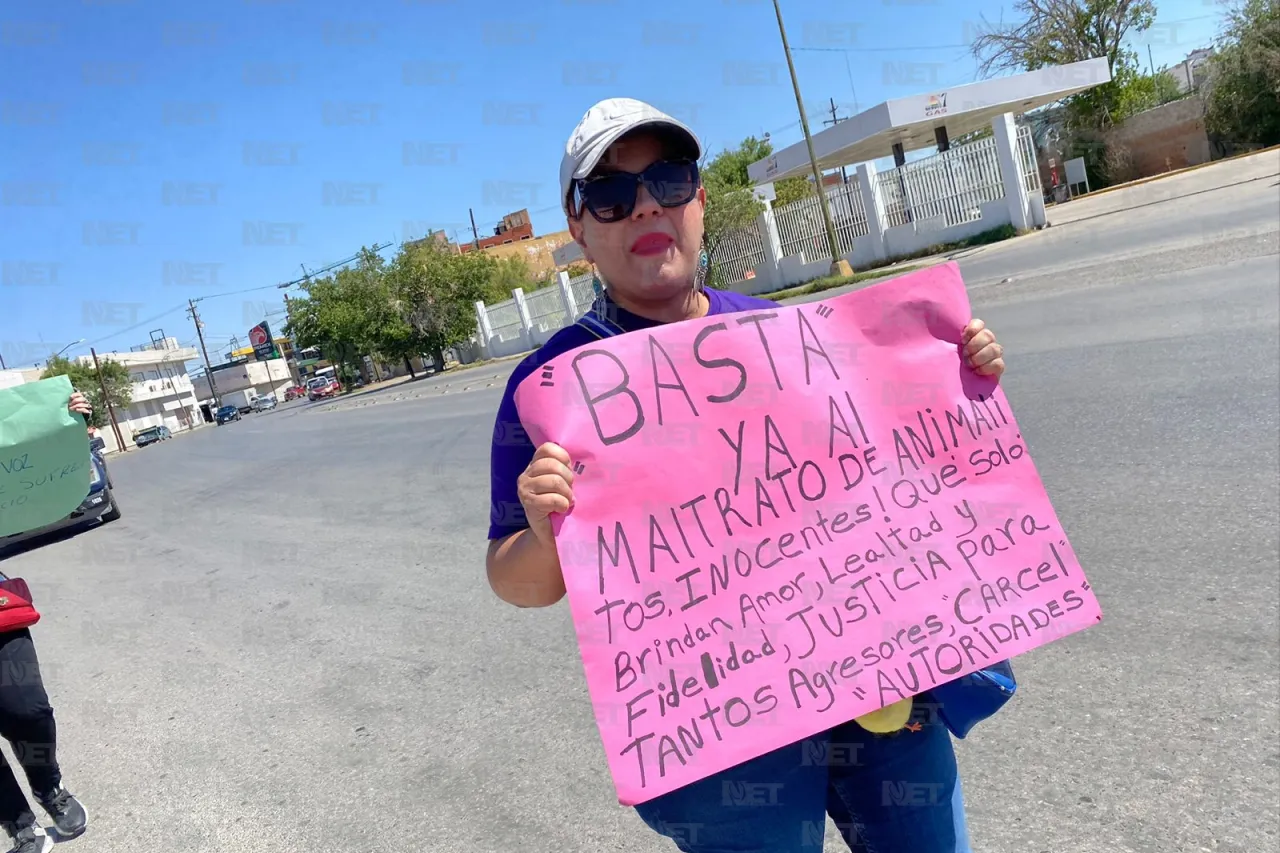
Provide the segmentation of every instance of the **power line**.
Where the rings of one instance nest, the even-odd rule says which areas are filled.
[[[194,301],[201,301],[212,298],[236,295],[270,289],[282,289],[306,282],[318,274],[342,267],[355,261],[361,257],[362,253],[358,252],[349,257],[308,273],[301,278],[282,284],[277,284],[258,286],[232,291],[217,293],[196,297]],[[391,241],[381,244],[377,244],[373,247],[373,251],[378,252],[392,245]]]
[[[85,344],[92,348],[101,343],[152,323],[178,311],[184,310],[187,306],[183,305],[179,305],[153,317],[112,333],[89,343]]]
[[[968,48],[969,44],[949,44],[945,45],[927,45],[892,47],[868,47],[860,48],[856,47],[838,48],[830,47],[826,48],[820,47],[792,47],[792,51],[853,53],[864,52],[900,52],[922,50],[943,50],[959,48]]]

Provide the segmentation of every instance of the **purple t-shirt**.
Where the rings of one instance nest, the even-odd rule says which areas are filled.
[[[521,362],[509,378],[496,418],[491,451],[491,509],[489,539],[495,540],[524,529],[528,526],[517,492],[517,480],[533,459],[535,448],[521,423],[514,400],[515,391],[521,382],[543,364],[560,355],[596,341],[597,337],[577,324],[571,324],[558,332],[545,344]],[[727,291],[708,289],[709,315],[728,314],[776,306],[772,301]],[[657,326],[662,323],[632,314],[606,299],[608,317],[627,333]]]

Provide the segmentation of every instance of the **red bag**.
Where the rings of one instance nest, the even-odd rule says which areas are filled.
[[[38,623],[41,616],[32,603],[32,596],[26,581],[20,578],[5,578],[0,581],[0,633],[22,630]]]

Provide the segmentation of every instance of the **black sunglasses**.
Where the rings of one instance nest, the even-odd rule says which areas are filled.
[[[635,207],[641,183],[653,199],[664,208],[680,207],[690,202],[695,196],[701,181],[696,162],[685,160],[658,160],[639,173],[613,172],[577,181],[575,185],[578,201],[577,208],[579,217],[583,209],[589,211],[601,223],[618,222],[631,216]]]

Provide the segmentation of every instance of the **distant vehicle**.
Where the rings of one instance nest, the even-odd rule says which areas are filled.
[[[306,387],[308,399],[313,401],[334,396],[342,389],[339,383],[333,376],[318,376],[309,380]]]
[[[218,425],[222,425],[228,422],[241,420],[241,414],[238,408],[233,405],[225,405],[218,409],[215,416],[216,421]]]
[[[166,426],[153,426],[134,433],[133,438],[135,445],[140,448],[155,443],[166,440],[172,437],[171,431]]]
[[[46,526],[0,538],[0,549],[31,539],[58,531],[89,524],[99,520],[104,523],[118,520],[122,515],[114,496],[112,482],[98,444],[100,438],[91,443],[90,458],[91,467],[89,489],[85,498],[75,510],[63,519]]]
[[[285,401],[287,402],[300,397],[305,396],[306,392],[302,386],[292,386],[285,390]]]
[[[274,409],[277,405],[277,401],[273,395],[265,395],[256,399],[253,404],[253,409],[259,412]]]
[[[254,411],[254,402],[258,397],[257,392],[251,389],[245,389],[243,390],[235,391],[224,394],[221,401],[223,406],[234,405],[241,414],[248,414]]]

